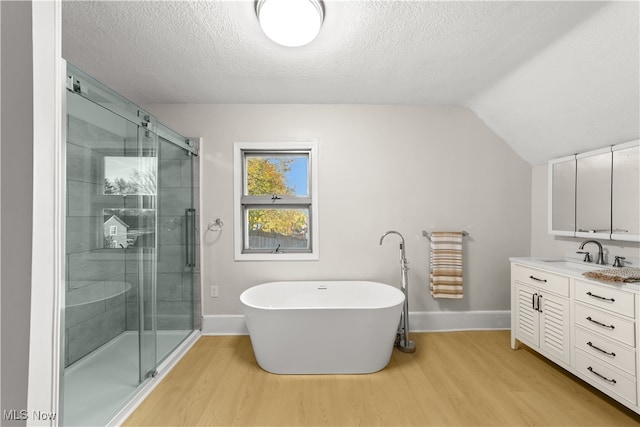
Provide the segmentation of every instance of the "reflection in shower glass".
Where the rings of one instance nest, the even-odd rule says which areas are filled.
[[[104,189],[103,194],[108,195],[152,195],[156,193],[156,159],[153,157],[138,157],[104,156]]]
[[[151,209],[133,209],[109,208],[103,210],[103,216],[104,248],[121,249],[146,247],[151,248],[155,247],[155,233],[156,211]]]

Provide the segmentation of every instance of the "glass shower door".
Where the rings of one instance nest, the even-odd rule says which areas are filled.
[[[157,293],[158,353],[158,364],[194,330],[194,269],[196,262],[196,250],[195,233],[196,221],[193,191],[193,156],[191,151],[175,144],[160,136],[158,140],[158,159],[159,163],[158,186],[158,270]]]
[[[70,78],[67,95],[67,162],[66,282],[65,304],[63,404],[63,425],[105,425],[130,399],[142,382],[156,371],[156,287],[157,251],[156,247],[157,203],[157,136],[143,127],[137,111],[132,105],[69,65]]]
[[[200,325],[194,314],[199,306],[196,229],[197,151],[195,144],[157,122],[154,117],[68,63],[67,78],[67,142],[66,146],[67,184],[64,334],[64,376],[61,383],[63,397],[60,411],[63,425],[105,425],[127,404],[167,356]]]

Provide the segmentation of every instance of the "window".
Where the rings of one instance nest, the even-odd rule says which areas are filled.
[[[285,143],[234,143],[235,191],[235,260],[318,260],[317,203],[317,142],[287,142]]]

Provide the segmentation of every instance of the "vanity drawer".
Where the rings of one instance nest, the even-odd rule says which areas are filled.
[[[635,377],[628,377],[616,370],[591,358],[579,350],[576,350],[575,354],[576,370],[584,377],[589,379],[592,384],[597,384],[598,387],[612,392],[618,395],[634,405],[636,404],[636,384]]]
[[[634,294],[604,286],[592,283],[576,280],[575,283],[575,299],[581,301],[629,317],[635,317]]]
[[[627,320],[606,312],[580,303],[575,303],[575,323],[590,331],[601,334],[610,339],[617,340],[630,346],[635,347],[635,327],[634,322]]]
[[[579,327],[575,327],[575,347],[581,350],[602,362],[610,364],[617,368],[622,370],[633,376],[636,376],[635,351],[618,343],[588,331]]]
[[[518,281],[524,283],[542,290],[546,290],[562,296],[569,297],[569,278],[564,276],[558,275],[544,271],[519,265],[514,265],[512,271],[513,278]]]

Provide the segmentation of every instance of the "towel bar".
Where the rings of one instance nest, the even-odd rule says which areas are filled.
[[[427,239],[431,240],[432,234],[433,233],[429,232],[423,230],[422,232],[422,236],[426,237]],[[469,233],[463,230],[461,233],[465,237],[469,236]]]

